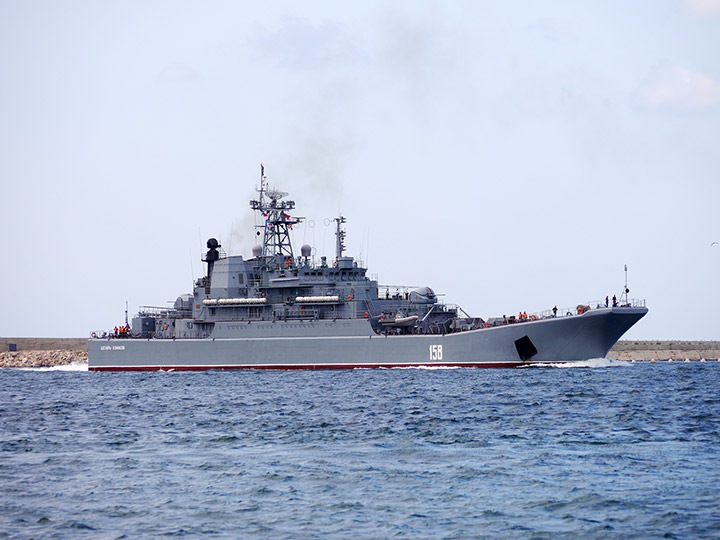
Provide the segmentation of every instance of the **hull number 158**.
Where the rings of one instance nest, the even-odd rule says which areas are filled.
[[[443,359],[443,352],[442,345],[430,345],[429,348],[430,360],[439,361]]]

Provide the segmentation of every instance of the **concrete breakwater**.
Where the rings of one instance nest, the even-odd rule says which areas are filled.
[[[87,339],[81,338],[0,338],[0,367],[49,367],[66,365],[74,363],[87,363]],[[720,357],[720,341],[619,341],[608,354],[608,358],[625,361],[718,361]]]
[[[0,352],[15,351],[55,351],[59,350],[66,351],[88,351],[88,338],[0,338]]]
[[[619,341],[608,354],[608,358],[626,361],[699,361],[703,360],[710,361],[718,361],[720,357],[720,341]]]

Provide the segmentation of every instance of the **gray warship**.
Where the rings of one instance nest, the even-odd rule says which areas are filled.
[[[316,261],[310,246],[302,245],[299,255],[294,252],[289,232],[305,218],[291,216],[296,204],[285,193],[269,187],[262,166],[257,198],[249,203],[260,219],[254,235],[262,241],[252,249],[252,258],[226,255],[216,238],[207,240],[206,274],[195,281],[192,293],[179,296],[171,308],[141,307],[130,325],[108,332],[93,332],[88,343],[90,371],[120,371],[238,369],[324,369],[416,367],[438,366],[457,367],[514,367],[540,363],[562,363],[604,357],[618,339],[648,311],[644,301],[628,300],[627,280],[619,302],[586,302],[570,310],[546,310],[535,314],[484,319],[470,316],[457,306],[442,303],[430,287],[381,286],[360,261],[345,255],[345,217],[335,217],[335,257],[329,261],[325,255]]]

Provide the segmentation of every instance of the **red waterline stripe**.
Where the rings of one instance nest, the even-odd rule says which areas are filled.
[[[100,366],[87,368],[91,371],[202,371],[218,369],[222,370],[235,369],[280,370],[308,370],[331,369],[356,369],[403,368],[426,367],[451,367],[474,368],[509,368],[522,366],[528,364],[523,362],[498,362],[494,363],[437,363],[429,364],[425,363],[411,364],[315,364],[293,365],[231,365],[209,366],[116,366],[106,367]]]

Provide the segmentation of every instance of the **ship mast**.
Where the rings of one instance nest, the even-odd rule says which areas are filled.
[[[272,188],[267,185],[266,177],[264,173],[264,167],[261,163],[261,178],[260,187],[255,189],[259,192],[259,199],[250,201],[251,209],[259,211],[263,219],[262,224],[255,226],[263,231],[262,256],[266,260],[275,256],[289,258],[290,264],[294,264],[293,251],[289,233],[293,226],[301,222],[303,218],[291,216],[287,213],[295,208],[295,202],[290,200],[282,201],[280,200],[289,194]]]
[[[336,262],[343,256],[343,252],[345,249],[344,240],[346,233],[342,228],[342,224],[346,222],[346,218],[341,215],[333,219],[336,223]]]

